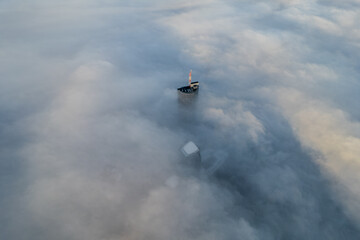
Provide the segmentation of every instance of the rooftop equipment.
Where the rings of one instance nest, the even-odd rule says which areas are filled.
[[[199,88],[199,83],[198,81],[194,82],[191,82],[191,78],[192,70],[190,70],[189,77],[189,84],[188,86],[184,86],[177,89],[180,94],[187,95],[192,95],[197,93]]]

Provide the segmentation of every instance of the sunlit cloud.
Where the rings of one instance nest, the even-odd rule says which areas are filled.
[[[188,1],[93,1],[35,1],[26,3],[19,1],[1,1],[0,6],[0,73],[0,205],[3,211],[0,217],[0,239],[11,239],[236,239],[360,239],[360,161],[359,60],[359,4],[355,1],[258,1],[234,1],[202,0],[195,3]],[[181,147],[190,140],[199,147],[203,160],[221,157],[223,165],[211,176],[182,164]],[[199,95],[189,105],[178,100],[176,88],[187,84],[187,74],[191,68],[194,81],[200,81]]]

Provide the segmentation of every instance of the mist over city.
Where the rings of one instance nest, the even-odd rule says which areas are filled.
[[[194,240],[220,240],[360,239],[360,1],[307,0],[239,1],[204,0],[102,1],[93,0],[55,1],[36,0],[32,1],[2,0],[0,7],[0,239],[15,240]],[[198,147],[203,166],[198,169],[183,163],[182,147],[190,141]],[[188,85],[189,71],[193,81],[198,81],[200,86],[195,97],[183,100],[177,88]],[[204,170],[207,159],[222,159],[210,174]]]

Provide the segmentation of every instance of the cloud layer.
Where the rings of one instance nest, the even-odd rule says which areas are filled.
[[[203,0],[193,3],[189,1],[157,1],[151,3],[143,1],[108,1],[34,2],[1,1],[0,77],[0,205],[3,210],[0,220],[0,238],[9,239],[269,239],[359,239],[360,235],[360,152],[359,69],[360,43],[359,4],[355,1],[346,1],[340,4],[334,1],[233,1]],[[191,139],[200,147],[204,156],[220,154],[226,158],[225,163],[213,177],[207,177],[180,164],[180,146]],[[181,104],[177,98],[176,87],[185,84],[188,69],[193,69],[193,78],[201,83],[199,96],[191,105]]]

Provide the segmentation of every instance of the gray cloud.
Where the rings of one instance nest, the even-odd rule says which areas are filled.
[[[339,4],[332,1],[278,1],[268,2],[203,0],[194,4],[187,1],[124,2],[106,1],[45,2],[37,1],[26,4],[16,1],[2,1],[0,52],[0,204],[3,210],[0,220],[0,238],[9,239],[358,239],[360,235],[359,190],[359,111],[357,107],[360,86],[358,81],[359,11],[356,1]],[[208,178],[178,163],[180,146],[190,139],[198,144],[203,153],[226,155],[226,162],[214,176]],[[175,88],[186,83],[187,70],[193,68],[193,78],[201,82],[200,94],[191,106],[178,103]]]

